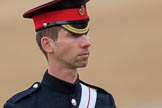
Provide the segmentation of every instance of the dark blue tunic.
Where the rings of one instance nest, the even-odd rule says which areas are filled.
[[[48,72],[45,72],[45,74],[41,83],[37,82],[33,84],[30,88],[24,91],[17,94],[11,98],[5,103],[4,108],[78,108],[81,98],[81,87],[80,83],[82,83],[89,87],[97,89],[97,98],[95,106],[95,108],[116,108],[114,101],[114,100],[111,94],[102,89],[85,83],[79,80],[79,77],[74,84],[71,84],[64,81],[58,79],[48,74]],[[75,106],[72,102],[72,99],[76,101],[76,102]]]

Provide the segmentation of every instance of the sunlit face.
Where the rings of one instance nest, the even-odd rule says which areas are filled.
[[[58,34],[58,38],[54,43],[54,55],[56,60],[59,65],[64,66],[70,68],[79,68],[87,66],[89,55],[89,48],[91,44],[89,40],[89,37],[86,35],[82,35],[76,36],[67,31],[63,29],[61,29]]]

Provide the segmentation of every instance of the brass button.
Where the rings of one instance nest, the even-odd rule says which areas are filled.
[[[33,85],[33,88],[38,88],[39,86],[37,83]]]
[[[46,28],[48,24],[47,23],[43,23],[43,27]]]
[[[75,99],[72,99],[71,102],[73,106],[77,106],[77,103]]]

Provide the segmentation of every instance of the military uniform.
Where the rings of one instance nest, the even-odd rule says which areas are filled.
[[[55,77],[48,74],[46,71],[43,79],[41,83],[36,82],[38,83],[33,84],[30,88],[14,96],[10,99],[8,100],[4,106],[4,108],[116,108],[115,105],[112,95],[104,90],[100,88],[93,86],[92,86],[81,81],[80,82],[79,76],[75,83],[71,84],[56,78]],[[73,34],[78,34],[73,36],[83,35],[87,33],[89,29],[88,25],[89,19],[88,12],[87,14],[86,3],[90,0],[53,0],[50,2],[42,5],[32,9],[24,13],[23,16],[25,18],[32,18],[34,22],[35,27],[35,31],[39,32],[40,30],[55,26],[59,26]]]
[[[113,98],[111,94],[102,89],[85,83],[79,80],[79,76],[78,78],[74,84],[71,84],[56,78],[48,74],[48,72],[45,72],[45,74],[41,83],[37,82],[33,84],[30,88],[22,92],[17,94],[7,101],[5,105],[4,104],[4,108],[91,108],[93,107],[88,107],[88,104],[86,103],[85,102],[84,107],[78,107],[80,106],[81,98],[83,98],[85,97],[82,97],[82,93],[81,84],[83,84],[87,87],[89,87],[96,90],[97,92],[97,96],[95,101],[93,98],[90,99],[95,102],[95,107],[92,108],[116,108]]]

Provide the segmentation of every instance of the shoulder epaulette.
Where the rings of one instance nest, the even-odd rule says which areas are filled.
[[[40,87],[40,83],[39,82],[35,82],[30,88],[19,93],[15,95],[8,100],[8,102],[10,102],[15,104],[16,103],[22,99],[32,94],[37,91]]]
[[[89,84],[86,83],[82,81],[79,81],[84,84],[85,84],[85,85],[93,88],[97,90],[98,91],[102,92],[103,93],[109,94],[109,95],[111,94],[102,88]]]

